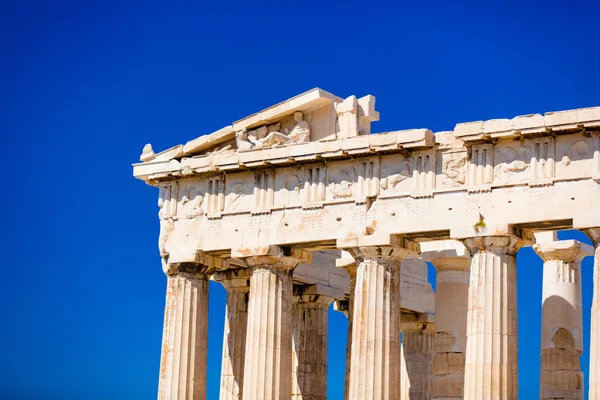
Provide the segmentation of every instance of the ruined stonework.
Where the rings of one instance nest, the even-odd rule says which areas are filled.
[[[544,262],[543,279],[540,393],[543,399],[582,398],[584,379],[590,379],[590,399],[600,399],[598,304],[600,296],[598,281],[600,230],[600,107],[519,116],[514,118],[460,123],[451,131],[434,133],[426,128],[374,133],[371,124],[379,120],[374,96],[340,98],[321,89],[313,89],[200,137],[157,153],[147,144],[133,170],[135,177],[158,188],[159,256],[168,280],[159,387],[159,399],[205,399],[206,375],[208,280],[220,281],[228,291],[221,377],[221,399],[326,399],[327,354],[314,349],[326,347],[329,304],[346,315],[349,323],[345,391],[346,399],[516,399],[518,391],[518,361],[516,285],[516,250],[531,245]],[[582,322],[580,259],[595,252],[595,262],[589,378],[581,374]],[[580,229],[592,239],[596,250],[576,241],[557,241],[554,232],[565,229]],[[426,260],[437,269],[437,295],[428,283]]]

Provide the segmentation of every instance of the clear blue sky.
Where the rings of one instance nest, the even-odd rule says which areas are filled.
[[[130,163],[136,162],[145,142],[160,150],[213,131],[233,121],[316,86],[341,96],[374,94],[382,117],[373,131],[426,127],[435,131],[450,130],[458,122],[600,105],[600,2],[500,2],[496,4],[439,2],[333,2],[225,3],[83,2],[4,2],[0,6],[0,131],[5,147],[1,172],[5,189],[2,198],[3,219],[0,354],[0,398],[9,400],[42,399],[154,399],[157,385],[165,287],[158,254],[157,190],[133,178]],[[520,398],[533,399],[538,397],[541,293],[541,261],[527,248],[518,256],[519,356]],[[224,289],[211,283],[208,399],[217,399],[224,311]],[[342,399],[346,321],[342,314],[330,313],[329,399]],[[588,347],[589,310],[592,290],[592,264],[589,258],[583,264],[583,287],[585,342]],[[588,355],[584,354],[581,364],[587,375]]]

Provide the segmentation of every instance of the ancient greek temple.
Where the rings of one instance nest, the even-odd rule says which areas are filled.
[[[518,395],[518,364],[516,278],[516,251],[530,245],[543,261],[543,277],[540,393],[542,399],[582,399],[584,379],[590,381],[589,399],[600,399],[600,292],[600,107],[519,116],[514,118],[460,123],[452,131],[436,132],[424,129],[371,133],[371,123],[379,119],[374,96],[340,98],[321,89],[313,89],[198,138],[157,153],[147,144],[133,170],[135,177],[158,188],[160,231],[158,242],[163,271],[168,276],[158,399],[206,399],[209,280],[220,282],[227,291],[220,392],[220,399],[261,400],[265,399],[326,400],[328,320],[329,306],[348,317],[345,387],[346,399],[516,399]],[[589,376],[583,376],[580,360],[583,338],[582,310],[580,269],[582,258],[595,255]],[[596,248],[574,240],[557,240],[557,230],[578,229],[589,236]],[[435,294],[428,282],[427,261],[437,269]]]

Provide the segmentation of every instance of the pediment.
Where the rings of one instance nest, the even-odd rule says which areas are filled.
[[[184,144],[178,145],[155,154],[150,144],[146,145],[140,159],[144,163],[161,162],[188,157],[204,156],[210,154],[241,150],[250,150],[269,147],[278,147],[299,142],[286,139],[289,132],[293,137],[295,128],[301,124],[309,134],[299,143],[330,140],[370,133],[370,122],[379,120],[379,114],[374,110],[375,98],[370,95],[358,99],[354,96],[344,99],[319,88],[315,88],[232,123],[212,133],[203,135]],[[271,132],[281,133],[273,140],[263,143],[258,143]],[[240,134],[246,135],[244,140],[240,141]],[[294,116],[298,112],[300,116],[300,121]]]

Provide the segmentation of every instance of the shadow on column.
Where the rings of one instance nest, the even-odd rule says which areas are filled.
[[[581,317],[576,321],[579,310],[563,298],[559,296],[551,296],[544,301],[542,308],[541,364],[540,383],[540,399],[544,400],[567,399],[576,399],[583,398],[583,376],[580,365],[580,360],[582,345]],[[555,322],[564,320],[563,324]]]

